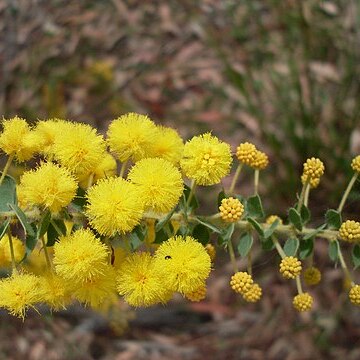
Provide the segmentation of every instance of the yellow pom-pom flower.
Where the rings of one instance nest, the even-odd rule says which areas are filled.
[[[313,266],[308,268],[304,271],[304,278],[305,284],[310,286],[315,285],[317,285],[321,280],[321,273],[319,269]]]
[[[231,276],[230,285],[231,287],[236,293],[243,294],[251,290],[251,286],[253,285],[253,280],[251,275],[246,272],[238,272]]]
[[[359,155],[354,158],[353,159],[351,163],[351,166],[354,172],[360,173],[360,155]]]
[[[237,147],[236,154],[237,157],[240,162],[247,165],[252,166],[257,155],[257,150],[255,145],[251,143],[247,142],[243,143],[242,143]]]
[[[222,178],[228,175],[232,161],[230,146],[209,133],[207,133],[202,135],[194,137],[185,144],[184,148],[183,157],[180,163],[183,173],[189,178],[195,180],[198,185],[211,185],[218,184]]]
[[[77,284],[86,282],[96,278],[103,273],[108,263],[109,255],[108,248],[98,239],[94,235],[89,229],[80,229],[67,236],[61,237],[59,242],[56,242],[54,246],[54,256],[53,261],[57,274],[66,280]]]
[[[152,144],[157,141],[157,132],[156,125],[145,115],[133,113],[128,113],[112,121],[109,126],[107,134],[110,149],[121,162],[124,162],[128,160],[135,162],[147,157],[151,154]]]
[[[357,306],[360,306],[360,285],[353,285],[350,290],[348,295],[351,302],[353,304]]]
[[[250,164],[251,167],[258,170],[262,170],[266,168],[268,166],[269,162],[268,156],[263,152],[258,150],[255,152],[255,156],[254,158]]]
[[[10,249],[9,238],[7,234],[6,233],[0,241],[0,268],[3,267],[5,268],[10,266],[11,264],[11,254]],[[14,253],[14,255],[16,263],[18,263],[24,258],[25,254],[25,248],[24,244],[21,240],[16,237],[12,236],[12,241]]]
[[[312,157],[312,158],[307,159],[305,163],[303,165],[303,175],[306,180],[306,181],[310,181],[312,179],[316,179],[321,177],[324,173],[325,168],[323,163],[320,159]]]
[[[184,296],[189,300],[193,302],[198,302],[205,299],[207,290],[206,288],[206,284],[204,284],[192,292],[185,293]]]
[[[0,307],[6,308],[11,314],[20,318],[24,319],[26,310],[43,300],[43,292],[39,284],[39,278],[30,274],[21,273],[19,274],[14,274],[10,277],[0,281]]]
[[[102,136],[97,134],[96,130],[89,125],[80,123],[70,123],[71,126],[66,133],[55,137],[53,148],[55,158],[61,165],[66,167],[73,173],[80,177],[90,173],[94,172],[103,159],[106,148],[106,144]]]
[[[304,312],[310,310],[312,307],[313,301],[313,297],[308,293],[297,294],[293,299],[293,305],[296,310],[300,312]]]
[[[183,191],[183,183],[181,173],[176,167],[166,160],[159,158],[149,158],[145,159],[142,159],[133,166],[128,175],[128,179],[137,186],[140,191],[145,204],[145,207],[157,213],[166,213],[176,206]]]
[[[3,120],[3,131],[0,135],[0,149],[8,155],[15,157],[17,161],[22,162],[29,160],[39,148],[39,145],[36,140],[26,120],[15,116],[15,117],[7,120]]]
[[[222,199],[221,204],[219,207],[219,210],[221,218],[226,222],[235,222],[239,220],[243,214],[244,212],[244,207],[240,201],[236,198],[231,197]]]
[[[149,253],[139,252],[128,255],[119,268],[117,278],[117,289],[120,295],[124,296],[125,301],[132,306],[138,307],[143,306],[151,306],[158,303],[165,303],[171,298],[173,291],[166,286],[165,277],[170,275],[165,273],[162,269],[155,265],[155,262]]]
[[[179,236],[175,236],[162,243],[156,251],[155,254],[155,266],[164,270],[166,277],[164,280],[169,288],[184,294],[194,291],[203,285],[211,270],[211,261],[209,256],[204,247],[193,238],[189,236],[185,237]]]
[[[212,263],[214,263],[216,256],[216,251],[215,247],[211,244],[207,244],[205,247],[206,250],[210,258]]]
[[[310,178],[305,174],[302,174],[301,179],[301,181],[303,185],[307,182],[309,183],[311,188],[317,188],[320,183],[320,177]]]
[[[88,204],[86,210],[86,214],[91,224],[101,235],[112,236],[116,233],[123,233],[132,230],[140,221],[143,213],[144,203],[141,193],[137,186],[121,178],[100,179],[95,185],[88,189],[87,194]]]
[[[21,205],[26,206],[31,206],[38,205],[55,213],[60,211],[64,207],[68,205],[74,197],[76,193],[77,185],[76,181],[68,170],[50,162],[46,163],[42,163],[37,169],[28,171],[23,174],[20,180],[20,184],[18,187],[18,195]]]
[[[339,230],[339,235],[342,240],[348,242],[352,243],[360,241],[360,222],[359,222],[352,220],[348,220],[344,222],[343,222]]]
[[[283,224],[283,222],[281,218],[277,215],[271,215],[269,216],[268,216],[266,220],[266,224],[270,225],[274,223],[277,219],[279,222],[279,224]]]
[[[292,279],[296,278],[296,276],[300,275],[302,268],[300,260],[299,261],[296,257],[290,256],[286,256],[288,257],[283,258],[280,264],[280,272],[285,279]]]
[[[154,158],[157,157],[164,159],[170,162],[174,165],[178,165],[182,157],[183,152],[184,144],[182,139],[177,132],[177,131],[171,128],[160,126],[156,126],[156,140],[152,142],[149,151],[148,157]]]
[[[243,297],[245,301],[252,303],[259,301],[262,295],[262,290],[258,283],[253,283],[251,286],[250,290],[242,294]]]

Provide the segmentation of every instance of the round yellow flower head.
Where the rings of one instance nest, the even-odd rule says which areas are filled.
[[[293,300],[293,305],[296,310],[300,312],[304,312],[309,310],[312,308],[313,300],[312,296],[308,293],[307,292],[305,293],[299,294],[294,297]]]
[[[119,246],[113,249],[113,260],[112,264],[115,269],[119,269],[119,268],[124,261],[126,257],[130,254],[129,251]]]
[[[215,261],[216,255],[216,251],[215,247],[211,244],[207,244],[205,247],[206,250],[210,258],[212,263]]]
[[[253,284],[253,280],[251,275],[246,272],[237,272],[231,277],[230,284],[231,288],[237,293],[244,294],[251,290],[251,288]]]
[[[352,304],[359,306],[360,306],[360,285],[356,285],[352,286],[349,292],[349,298]]]
[[[280,264],[280,272],[285,279],[292,279],[296,278],[296,276],[300,275],[302,268],[301,263],[296,257],[290,256],[286,256],[288,257],[283,258]]]
[[[0,252],[3,256],[0,256],[0,268],[3,267],[9,267],[11,264],[11,255],[10,248],[9,239],[7,234],[6,233],[0,241]],[[24,257],[25,255],[25,247],[23,242],[19,239],[18,238],[13,236],[12,239],[14,254],[15,260],[18,264]]]
[[[18,274],[13,274],[12,276],[0,281],[0,307],[6,308],[11,314],[20,318],[24,319],[26,310],[43,300],[43,292],[39,284],[39,278],[33,275],[22,273]]]
[[[35,170],[26,171],[22,176],[17,190],[20,203],[25,206],[32,206],[37,205],[45,208],[55,213],[59,211],[70,203],[76,194],[77,184],[74,178],[68,170],[53,163],[49,162],[47,163],[43,163]]]
[[[145,203],[145,207],[152,210],[157,213],[166,213],[176,206],[183,192],[183,183],[181,173],[176,167],[166,160],[159,158],[147,158],[139,161],[133,166],[128,175],[128,179],[137,186]]]
[[[247,142],[243,143],[242,143],[237,147],[236,154],[237,157],[240,162],[247,165],[252,166],[256,157],[257,157],[257,150],[255,145],[251,143]]]
[[[250,290],[242,294],[243,297],[245,301],[252,303],[259,301],[262,295],[262,290],[260,286],[256,283],[253,283],[251,286]]]
[[[150,253],[139,252],[131,254],[127,257],[119,268],[117,278],[117,289],[120,295],[124,296],[125,301],[132,306],[138,307],[142,306],[147,307],[159,303],[165,303],[171,298],[173,291],[168,288],[164,282],[165,278],[169,274],[165,274],[163,270],[155,265],[154,261],[150,254]]]
[[[236,198],[231,197],[222,199],[221,204],[219,207],[219,210],[221,218],[226,222],[230,222],[230,223],[238,221],[240,219],[244,212],[244,207],[240,201]]]
[[[211,260],[203,245],[190,236],[185,237],[179,236],[175,236],[162,243],[156,251],[155,254],[155,266],[164,270],[166,277],[163,281],[165,281],[168,287],[183,294],[189,293],[194,291],[203,285],[211,270]]]
[[[311,188],[317,188],[320,183],[320,177],[316,177],[312,178],[309,179],[307,175],[306,174],[302,174],[301,179],[301,181],[303,185],[307,182],[309,182]]]
[[[277,215],[271,215],[269,216],[268,216],[266,220],[266,224],[270,225],[274,223],[277,219],[279,222],[279,224],[283,224],[283,222],[281,218]]]
[[[351,163],[351,166],[354,172],[360,173],[360,155],[359,155],[354,158],[353,159]]]
[[[111,265],[107,265],[102,268],[102,273],[91,279],[89,279],[84,282],[73,291],[73,296],[78,300],[86,305],[96,308],[113,296],[116,292],[116,274],[114,269]]]
[[[156,137],[155,141],[151,143],[149,153],[147,157],[153,158],[158,157],[166,160],[170,162],[177,167],[182,157],[184,145],[182,138],[179,135],[177,131],[171,128],[160,126],[156,126]]]
[[[315,285],[317,285],[321,280],[321,273],[318,268],[312,266],[312,267],[307,268],[304,272],[304,278],[305,284],[310,286]]]
[[[344,222],[343,222],[339,230],[339,235],[342,240],[348,242],[352,243],[360,241],[360,222],[359,222],[352,220],[348,220]]]
[[[16,117],[7,120],[3,120],[3,131],[0,135],[0,149],[8,155],[14,155],[17,161],[22,162],[29,160],[39,148],[39,144],[37,143],[35,138],[26,120],[15,116]]]
[[[255,156],[253,160],[250,164],[251,167],[258,170],[262,170],[266,168],[268,166],[269,162],[268,156],[263,152],[258,150],[255,152]]]
[[[206,288],[206,284],[205,283],[197,289],[191,292],[183,294],[189,300],[193,302],[198,302],[205,299],[207,290]]]
[[[156,125],[145,115],[133,113],[128,113],[112,121],[109,126],[107,134],[108,138],[108,142],[110,149],[121,162],[124,162],[131,159],[134,162],[138,161],[148,156],[151,150],[152,146],[157,140],[157,134]]]
[[[29,272],[35,275],[43,275],[47,270],[47,266],[46,259],[43,252],[45,251],[41,248],[37,247],[26,257],[26,262],[25,262],[21,264],[25,271]],[[52,259],[53,251],[53,247],[49,247],[47,249],[50,256]]]
[[[180,162],[183,173],[189,178],[195,180],[198,185],[211,185],[218,184],[222,178],[228,175],[232,161],[230,146],[209,133],[207,133],[202,135],[194,137],[185,144],[184,148],[183,157]]]
[[[323,163],[320,159],[312,157],[312,158],[307,159],[305,163],[303,165],[303,176],[309,181],[312,179],[320,178],[324,173],[325,168]]]
[[[59,242],[56,242],[54,246],[54,256],[53,261],[55,268],[57,274],[66,280],[75,284],[84,283],[87,281],[94,279],[103,274],[108,263],[109,255],[107,246],[97,239],[91,231],[87,229],[80,229],[67,236],[61,237]]]
[[[77,123],[69,123],[69,127],[67,132],[55,137],[53,148],[55,159],[63,166],[64,166],[79,177],[94,172],[103,159],[106,148],[106,144],[102,136],[97,134],[96,130],[87,124]]]
[[[88,204],[86,210],[86,214],[91,224],[97,231],[100,235],[113,236],[116,232],[123,233],[132,230],[138,224],[142,217],[144,204],[140,191],[137,186],[121,178],[100,179],[95,185],[88,189],[87,194]]]

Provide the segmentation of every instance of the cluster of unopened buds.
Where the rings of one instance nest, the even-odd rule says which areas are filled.
[[[196,187],[217,185],[230,173],[233,157],[230,146],[210,133],[195,136],[185,143],[174,129],[157,125],[145,115],[129,113],[111,121],[105,137],[90,125],[57,119],[41,120],[31,126],[26,120],[18,117],[3,120],[0,138],[0,149],[8,157],[0,179],[0,266],[6,276],[0,280],[0,305],[14,315],[24,318],[27,309],[46,303],[52,310],[63,309],[75,301],[103,311],[115,308],[120,295],[130,306],[143,307],[168,302],[176,292],[191,301],[200,301],[206,298],[206,283],[215,259],[215,243],[210,243],[210,234],[217,234],[217,245],[228,251],[234,272],[230,281],[231,288],[247,302],[257,302],[263,294],[261,286],[253,280],[251,250],[258,240],[264,251],[276,250],[281,258],[279,270],[283,278],[296,280],[297,294],[293,300],[294,308],[301,312],[312,308],[313,296],[302,290],[301,275],[308,286],[320,283],[321,273],[314,265],[314,240],[320,236],[329,240],[329,254],[333,261],[339,261],[350,286],[349,300],[360,306],[360,286],[355,284],[342,255],[340,243],[344,241],[352,244],[354,261],[360,261],[360,223],[353,220],[341,221],[341,213],[346,200],[360,172],[360,155],[351,164],[354,173],[337,210],[328,210],[323,225],[315,229],[305,227],[310,219],[308,204],[311,189],[317,187],[324,172],[324,165],[318,158],[307,159],[301,179],[302,189],[294,206],[289,209],[286,225],[276,214],[266,217],[258,191],[260,171],[268,167],[268,156],[249,142],[240,143],[235,152],[237,166],[229,189],[220,191],[218,198],[219,213],[201,217],[195,213],[198,206]],[[254,170],[254,194],[246,199],[236,191],[237,182],[244,166]],[[247,271],[239,271],[237,255],[247,259]],[[29,171],[12,166],[21,163],[36,164]],[[235,254],[234,245],[235,233],[238,240]],[[304,261],[309,265],[302,274]]]

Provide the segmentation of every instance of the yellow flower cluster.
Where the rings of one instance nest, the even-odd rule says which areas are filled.
[[[252,303],[259,301],[262,295],[262,290],[258,283],[253,283],[248,291],[243,294],[243,297],[245,301]]]
[[[185,297],[189,300],[193,302],[198,302],[204,299],[205,299],[206,295],[206,290],[207,292],[206,285],[204,284],[199,287],[199,288],[195,290],[184,294]]]
[[[312,307],[313,301],[313,297],[308,293],[297,294],[293,299],[293,305],[296,310],[300,312],[304,312],[310,310]]]
[[[303,173],[301,177],[301,180],[304,185],[307,181],[309,183],[312,188],[315,188],[319,185],[321,176],[325,173],[324,172],[325,168],[323,163],[320,159],[312,157],[312,158],[307,159],[307,160],[303,165]]]
[[[216,251],[215,247],[211,244],[207,244],[205,248],[210,258],[212,263],[215,261],[216,255]]]
[[[352,286],[349,292],[349,298],[352,304],[359,306],[360,306],[360,285],[356,285]]]
[[[280,267],[280,272],[285,279],[292,279],[296,278],[296,276],[300,275],[302,268],[300,260],[299,260],[295,257],[291,256],[287,256],[281,260]]]
[[[319,269],[313,266],[308,268],[304,271],[304,280],[306,284],[310,286],[317,285],[321,280],[321,273]]]
[[[339,235],[341,239],[347,242],[353,243],[358,242],[360,241],[360,222],[359,222],[352,220],[348,220],[344,222],[343,222],[339,230]]]
[[[237,272],[231,277],[230,284],[231,288],[237,293],[242,294],[244,294],[251,290],[251,288],[253,284],[253,280],[251,275],[246,272]]]
[[[351,163],[351,166],[354,171],[355,172],[360,173],[360,155],[359,155],[354,158],[353,159]]]
[[[240,201],[236,198],[231,197],[222,199],[221,204],[219,207],[220,215],[222,219],[226,222],[235,222],[239,220],[243,214],[244,212],[244,207]]]
[[[268,157],[265,153],[257,149],[255,145],[248,142],[246,142],[239,145],[236,150],[236,155],[239,161],[244,164],[249,166],[255,169],[262,170],[266,168],[269,162]]]
[[[266,224],[270,225],[274,223],[277,219],[279,222],[279,224],[282,224],[283,222],[281,218],[279,216],[275,215],[271,215],[266,218]]]

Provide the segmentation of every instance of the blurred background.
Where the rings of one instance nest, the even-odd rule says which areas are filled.
[[[360,3],[356,0],[321,1],[317,0],[168,1],[104,0],[0,0],[0,114],[6,118],[18,115],[31,121],[55,117],[90,123],[104,133],[110,120],[130,111],[148,114],[155,122],[177,128],[185,139],[208,130],[231,144],[233,151],[240,142],[251,141],[270,156],[270,166],[261,175],[260,190],[267,212],[286,216],[286,209],[294,203],[304,160],[312,156],[321,157],[327,170],[319,188],[312,192],[310,202],[314,225],[322,223],[325,210],[336,207],[351,174],[350,159],[360,153]],[[291,300],[296,288],[281,280],[276,272],[278,260],[273,252],[256,259],[254,272],[264,291],[263,301],[255,305],[244,304],[229,290],[228,281],[231,269],[226,258],[220,255],[209,283],[209,293],[206,301],[194,305],[175,299],[173,304],[163,308],[134,312],[122,305],[117,315],[118,327],[100,314],[75,308],[65,312],[41,317],[33,311],[24,323],[5,314],[0,319],[0,359],[168,359],[300,359],[360,359],[358,346],[360,319],[358,310],[348,304],[343,288],[341,274],[328,260],[326,242],[319,240],[316,246],[316,263],[324,271],[322,284],[312,292],[315,298],[314,312],[300,316],[292,310]],[[360,208],[359,195],[360,188],[357,182],[344,212],[349,218],[358,220]],[[245,173],[239,183],[239,192],[246,196],[252,191],[250,174]],[[209,189],[204,200],[215,209],[217,189]],[[126,319],[132,319],[129,328],[125,328]]]

